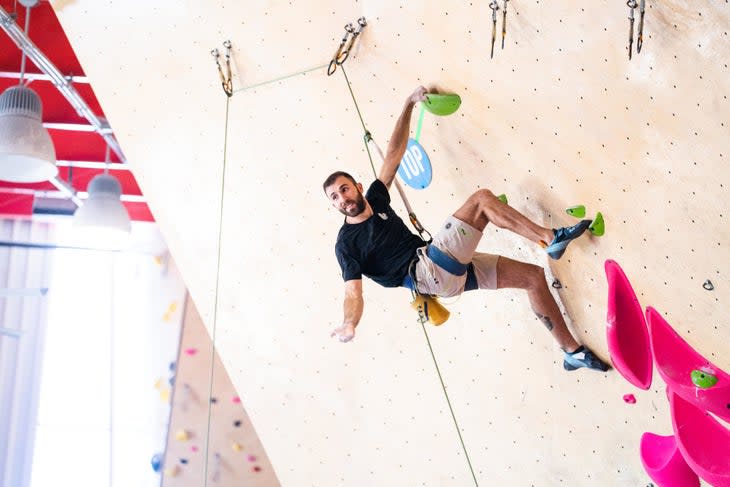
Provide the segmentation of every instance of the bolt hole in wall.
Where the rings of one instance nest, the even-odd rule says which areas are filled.
[[[67,485],[97,487],[102,485],[135,486],[158,486],[161,478],[150,468],[149,459],[156,452],[164,450],[169,418],[169,392],[172,386],[171,364],[177,359],[182,311],[186,289],[154,225],[135,223],[127,251],[110,251],[58,249],[53,252],[48,297],[48,317],[40,384],[40,397],[30,486]],[[70,227],[63,222],[56,227],[57,242],[77,242]]]

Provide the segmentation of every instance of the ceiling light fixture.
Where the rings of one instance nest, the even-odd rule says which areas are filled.
[[[104,232],[110,234],[109,240],[131,232],[131,225],[129,215],[121,200],[122,189],[118,180],[108,172],[109,156],[109,146],[107,145],[105,158],[107,166],[104,172],[94,177],[89,183],[87,191],[88,197],[82,206],[78,208],[74,214],[73,222],[75,227],[93,229],[95,233]]]
[[[55,151],[49,132],[42,126],[42,102],[35,92],[23,84],[26,58],[25,51],[22,51],[21,71],[18,85],[7,89],[0,96],[0,180],[21,183],[45,182],[58,174]],[[37,0],[20,0],[26,7],[25,32],[27,36],[30,20],[30,8],[36,4]]]

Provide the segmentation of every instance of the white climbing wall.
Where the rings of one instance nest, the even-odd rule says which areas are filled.
[[[718,366],[730,371],[728,276],[730,272],[728,137],[730,130],[730,8],[726,2],[648,1],[643,50],[627,60],[628,9],[622,1],[571,2],[509,1],[507,45],[490,60],[491,15],[486,2],[280,2],[56,0],[52,2],[121,142],[282,485],[288,486],[471,485],[473,481],[421,329],[408,305],[409,292],[365,284],[366,311],[355,341],[345,345],[329,340],[329,330],[341,320],[342,285],[332,247],[341,219],[321,194],[321,182],[333,169],[349,169],[366,183],[371,176],[358,116],[340,70],[328,78],[324,69],[341,38],[344,24],[364,15],[370,22],[345,66],[366,124],[383,148],[406,96],[420,83],[461,94],[462,108],[450,118],[426,117],[421,140],[434,165],[435,181],[426,191],[408,193],[423,223],[433,230],[477,187],[507,194],[511,205],[548,226],[573,222],[562,210],[578,203],[606,215],[607,235],[575,242],[561,261],[551,264],[534,245],[490,227],[480,248],[551,267],[564,286],[560,293],[578,337],[606,358],[604,259],[617,259],[632,281],[643,305],[656,306],[681,335]],[[476,477],[481,485],[646,485],[649,481],[638,460],[639,437],[643,431],[667,434],[672,430],[662,383],[657,376],[650,392],[637,391],[616,373],[563,372],[559,351],[532,313],[522,292],[469,293],[450,306],[452,317],[444,327],[428,329]],[[236,92],[227,107],[210,50],[232,40]],[[621,396],[633,391],[638,403],[626,405]],[[714,292],[701,287],[706,278],[715,284]]]

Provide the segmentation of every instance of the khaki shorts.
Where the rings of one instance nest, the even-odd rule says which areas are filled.
[[[484,253],[474,252],[482,236],[482,232],[451,215],[433,239],[433,245],[463,264],[473,263],[479,289],[497,289],[497,262],[500,256]],[[466,274],[459,276],[454,275],[434,264],[432,260],[426,255],[426,246],[417,250],[419,259],[416,265],[416,277],[418,284],[418,291],[422,293],[447,297],[459,295],[464,291],[466,280]]]

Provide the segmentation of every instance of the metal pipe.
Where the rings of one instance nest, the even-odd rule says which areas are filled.
[[[52,81],[51,77],[47,74],[35,73],[24,73],[23,78],[30,81]],[[88,77],[84,76],[79,76],[65,75],[64,79],[71,83],[75,83],[86,84],[90,83]],[[0,78],[15,79],[20,79],[21,75],[19,72],[5,71],[0,71]]]
[[[12,17],[4,8],[0,6],[0,26],[21,51],[42,71],[48,76],[50,80],[75,109],[79,115],[87,119],[118,157],[120,161],[126,163],[126,159],[119,144],[111,133],[111,129],[107,121],[95,115],[89,106],[68,80],[33,42],[17,24]]]
[[[26,188],[0,188],[0,193],[12,194],[33,195],[39,197],[49,198],[68,199],[72,189],[67,183],[56,179],[60,186],[58,191],[41,190],[37,190]],[[122,194],[119,199],[124,202],[146,203],[146,198],[142,195]],[[73,191],[76,199],[70,198],[79,206],[82,204],[75,200],[88,199],[88,192],[78,191]],[[48,181],[53,183],[53,180]]]
[[[72,186],[57,177],[55,177],[48,180],[53,185],[68,197],[78,206],[82,206],[83,203],[78,194]]]
[[[59,167],[67,167],[91,169],[99,169],[104,170],[107,166],[107,162],[83,161],[59,160],[55,163]],[[113,163],[108,164],[110,171],[131,171],[129,164]]]

